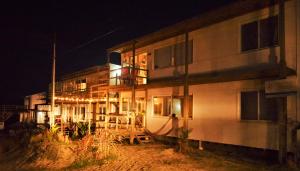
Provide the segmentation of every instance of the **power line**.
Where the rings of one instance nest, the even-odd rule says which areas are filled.
[[[86,42],[79,45],[74,48],[69,50],[64,54],[61,56],[64,56],[75,51],[84,47],[98,40],[108,36],[117,31],[121,29],[123,27],[120,27],[116,28],[112,30],[98,36]]]

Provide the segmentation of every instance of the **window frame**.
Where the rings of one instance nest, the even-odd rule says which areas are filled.
[[[181,99],[179,98],[184,98],[184,96],[167,95],[164,96],[153,96],[152,99],[152,113],[153,117],[171,117],[169,116],[173,114],[173,100],[174,98]],[[154,98],[159,98],[161,97],[166,98],[164,97],[169,97],[171,101],[170,108],[170,114],[168,115],[156,115],[154,112]],[[192,100],[192,104],[191,108],[192,108],[189,114],[189,116],[192,116],[187,118],[190,120],[193,120],[194,118],[194,105],[193,101],[194,103],[194,98],[193,94],[190,94],[189,96]],[[178,116],[176,117],[180,118],[183,118],[182,113]],[[183,113],[183,110],[182,111]]]
[[[185,44],[185,41],[181,41],[179,42],[173,43],[166,45],[158,47],[153,49],[153,60],[152,69],[155,70],[166,69],[164,68],[179,67],[184,66],[184,64],[177,64],[176,66],[175,61],[175,50],[176,52],[175,47],[176,45]],[[170,47],[171,45],[171,63],[169,66],[161,67],[157,67],[156,69],[155,64],[155,51],[162,48]],[[188,55],[191,55],[191,61],[187,64],[193,64],[194,60],[194,39],[189,39],[188,42],[189,45],[192,45],[188,47],[192,47],[191,50],[192,53]],[[185,53],[185,48],[184,51]]]
[[[239,49],[240,53],[247,53],[255,51],[257,51],[270,48],[274,48],[279,46],[279,18],[278,13],[273,14],[275,15],[267,15],[262,17],[258,17],[254,19],[250,20],[247,21],[240,24],[239,25]],[[269,46],[261,47],[261,29],[260,31],[261,25],[261,21],[267,19],[271,18],[273,17],[277,17],[277,30],[278,30],[277,34],[278,41],[277,39],[277,44],[276,44]],[[258,48],[246,50],[243,51],[242,48],[243,45],[241,44],[243,43],[242,38],[242,26],[253,22],[257,22],[257,33],[258,31],[257,38],[257,42]]]
[[[261,97],[262,93],[265,93],[264,90],[256,90],[250,89],[252,90],[241,90],[239,93],[239,120],[242,122],[264,122],[277,123],[278,121],[278,115],[276,120],[271,120],[271,119],[269,120],[261,119]],[[257,118],[259,119],[250,120],[252,119],[242,119],[242,93],[245,92],[256,92],[257,96]]]

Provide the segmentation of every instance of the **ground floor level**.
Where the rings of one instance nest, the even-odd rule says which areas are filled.
[[[291,132],[300,120],[300,115],[297,111],[300,102],[298,92],[282,96],[270,96],[269,89],[272,89],[273,83],[265,80],[246,80],[244,81],[239,81],[216,83],[192,85],[189,86],[189,98],[188,96],[189,108],[188,117],[189,139],[200,141],[219,143],[265,149],[278,150],[279,130],[278,125],[279,110],[283,108],[286,110],[288,119],[288,128],[287,133],[288,150],[292,151],[294,147],[291,141],[296,141],[299,145],[300,137],[300,133],[296,131],[298,138],[297,140],[292,140]],[[183,110],[184,98],[183,86],[171,87],[151,88],[135,91],[135,101],[134,108],[132,108],[132,94],[131,90],[125,91],[105,91],[102,98],[91,100],[77,99],[77,101],[65,98],[61,98],[56,100],[57,119],[65,123],[70,122],[84,122],[96,128],[113,129],[130,129],[132,125],[145,128],[154,135],[178,136],[178,128],[183,127]]]

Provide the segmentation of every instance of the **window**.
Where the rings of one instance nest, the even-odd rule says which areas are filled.
[[[273,46],[278,45],[278,16],[273,16],[268,18],[253,22],[245,24],[241,26],[241,50],[244,51],[252,50],[256,49],[269,47]]]
[[[153,102],[153,109],[154,115],[164,116],[168,116],[173,113],[177,115],[175,116],[183,117],[183,111],[184,101],[184,97],[182,96],[178,96],[170,97],[172,96],[169,96],[165,97],[154,97]],[[189,96],[189,118],[192,118],[193,108],[193,96]]]
[[[161,48],[154,50],[154,67],[155,69],[169,67],[173,65],[184,65],[185,63],[185,42],[181,42],[183,43],[178,43],[173,45]],[[191,39],[188,43],[188,63],[191,64],[193,60],[193,42]],[[172,62],[173,60],[174,62],[174,63]]]
[[[169,116],[171,113],[171,97],[167,96],[165,97],[154,97],[153,100],[153,109],[154,115],[163,116]]]
[[[276,121],[278,116],[278,114],[276,98],[266,98],[265,96],[265,92],[263,91],[251,91],[247,92],[241,92],[241,120],[267,120]]]
[[[86,91],[87,88],[86,79],[80,79],[82,80],[78,80],[77,79],[76,84],[77,91]]]
[[[185,63],[185,42],[181,43],[179,43],[174,45],[173,48],[174,46],[174,65],[178,66],[179,65],[184,65]],[[193,55],[193,41],[189,41],[188,44],[188,63],[191,64],[193,59],[192,57]]]
[[[128,111],[129,111],[130,99],[128,98],[122,98],[122,111],[125,111],[123,112]]]
[[[183,115],[184,113],[183,109],[184,105],[184,98],[183,96],[175,97],[177,96],[173,97],[172,102],[172,113],[176,114],[176,116],[179,116],[184,117]],[[188,118],[192,118],[193,110],[193,96],[190,95],[189,98],[189,111]]]
[[[171,66],[172,54],[172,46],[166,46],[168,47],[159,48],[161,49],[156,49],[154,52],[154,58],[155,68],[162,68]]]

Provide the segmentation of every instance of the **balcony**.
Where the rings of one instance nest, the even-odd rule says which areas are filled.
[[[115,69],[111,69],[110,72],[110,85],[132,85],[133,81],[134,79],[135,81],[133,82],[137,85],[140,85],[147,84],[147,82],[148,70],[140,68],[135,67],[135,68],[129,66],[125,67],[124,67],[118,66],[120,67],[115,67]]]

